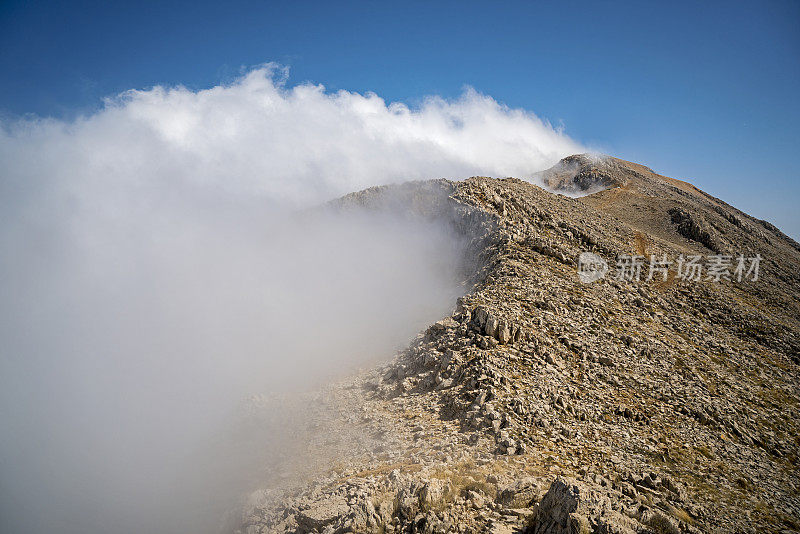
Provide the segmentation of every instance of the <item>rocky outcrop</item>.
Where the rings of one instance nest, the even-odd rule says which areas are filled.
[[[713,231],[708,226],[699,216],[694,216],[684,209],[675,207],[669,210],[669,213],[672,223],[676,226],[678,233],[686,238],[700,243],[710,250],[719,253],[721,250],[715,239],[710,235]]]
[[[615,160],[600,155],[590,154],[582,154],[564,158],[553,167],[534,176],[538,180],[546,187],[552,190],[569,194],[587,194],[600,191],[607,188],[623,186],[627,181],[624,172],[620,172],[620,168],[616,165]]]
[[[531,534],[586,534],[596,532],[626,534],[631,534],[643,530],[642,525],[636,521],[614,510],[608,495],[571,479],[556,478],[541,502],[534,522],[528,531]]]

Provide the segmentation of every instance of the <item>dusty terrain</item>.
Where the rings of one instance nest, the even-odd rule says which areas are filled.
[[[537,177],[554,193],[522,180],[474,177],[462,182],[432,181],[369,189],[334,202],[333,209],[400,209],[412,216],[439,220],[468,242],[462,273],[466,295],[453,304],[453,313],[424,331],[388,363],[301,399],[253,399],[245,424],[268,428],[275,412],[298,423],[273,462],[259,467],[275,483],[251,494],[242,510],[229,517],[230,529],[237,532],[534,532],[791,532],[800,530],[800,372],[800,246],[767,222],[753,218],[686,183],[655,174],[646,167],[611,158],[571,157]],[[677,270],[677,257],[732,255],[728,278],[687,280]],[[602,257],[611,268],[605,278],[583,284],[577,274],[579,254],[588,250]],[[643,256],[641,280],[618,280],[617,258]],[[761,258],[758,280],[735,273],[738,255]],[[651,254],[671,262],[648,281]]]

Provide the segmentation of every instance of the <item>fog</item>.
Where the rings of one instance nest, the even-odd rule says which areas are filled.
[[[180,87],[134,91],[109,99],[100,111],[69,122],[34,117],[3,123],[0,132],[0,497],[0,530],[7,532],[214,532],[218,525],[212,518],[239,491],[224,472],[224,450],[210,446],[225,430],[243,397],[260,393],[307,390],[362,366],[387,359],[420,329],[449,312],[462,291],[457,270],[463,254],[460,240],[442,225],[412,219],[401,213],[339,213],[309,207],[343,193],[379,183],[443,176],[530,174],[581,148],[529,112],[508,109],[469,90],[456,102],[432,98],[415,111],[399,104],[386,105],[378,96],[343,92],[332,94],[311,84],[287,87],[284,70],[271,64],[247,73],[230,85],[194,92]]]
[[[177,492],[198,490],[171,486],[184,475],[182,457],[202,450],[203,443],[222,428],[241,398],[257,393],[311,388],[331,377],[390,355],[421,328],[449,311],[460,289],[455,277],[459,242],[439,227],[405,221],[398,225],[393,216],[319,214],[304,222],[291,215],[260,211],[258,205],[221,205],[207,200],[199,211],[181,201],[160,213],[146,212],[124,221],[93,221],[90,235],[75,227],[49,228],[39,240],[19,245],[3,261],[2,362],[3,473],[2,486],[3,517],[21,520],[15,531],[140,531],[137,526],[167,499]]]

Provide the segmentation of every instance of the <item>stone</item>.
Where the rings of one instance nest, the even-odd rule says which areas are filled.
[[[349,511],[349,507],[345,499],[341,497],[333,497],[325,501],[314,504],[311,508],[299,512],[295,517],[299,527],[298,532],[306,532],[319,531],[335,521],[341,516],[346,515]]]
[[[473,312],[472,316],[472,320],[479,330],[483,330],[486,324],[488,316],[488,312],[484,306],[477,306]]]
[[[500,344],[506,344],[512,339],[510,330],[508,324],[504,321],[500,321],[497,328],[496,337]]]
[[[538,499],[541,489],[536,479],[528,477],[519,480],[508,486],[499,489],[498,494],[497,501],[504,506],[514,508],[527,508],[535,504]]]
[[[499,320],[493,314],[488,314],[485,325],[484,330],[485,335],[491,338],[496,338],[497,333],[499,324]]]
[[[485,498],[479,493],[475,491],[468,490],[466,495],[468,500],[469,500],[474,508],[479,509],[483,508],[486,502]]]
[[[598,361],[601,365],[609,367],[613,367],[615,365],[614,360],[607,356],[599,356]]]
[[[543,498],[539,506],[539,510],[530,531],[534,534],[586,534],[590,532],[614,532],[620,534],[633,534],[639,530],[640,525],[634,520],[614,510],[608,495],[569,478],[556,478]]]

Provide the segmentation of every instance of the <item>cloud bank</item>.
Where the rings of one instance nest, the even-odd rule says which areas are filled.
[[[0,142],[5,179],[17,175],[22,179],[40,179],[44,174],[68,182],[83,179],[111,180],[134,187],[178,181],[260,195],[286,204],[324,200],[372,185],[411,180],[442,177],[458,179],[473,175],[526,177],[555,163],[560,157],[583,150],[575,141],[528,111],[508,108],[470,89],[454,102],[431,96],[417,110],[400,103],[387,104],[380,96],[343,91],[328,94],[321,85],[305,84],[287,87],[285,70],[271,64],[253,70],[230,84],[196,92],[182,87],[133,90],[106,101],[103,110],[69,123],[56,120],[25,120],[3,125]]]
[[[235,474],[190,477],[192,487],[185,485],[187,456],[209,465],[224,465],[224,459],[205,450],[202,444],[220,432],[241,398],[257,393],[310,388],[334,374],[389,356],[419,330],[449,312],[462,288],[454,274],[462,253],[459,242],[446,229],[408,220],[399,214],[303,217],[292,211],[370,185],[434,177],[460,178],[475,174],[528,176],[581,147],[527,111],[509,109],[471,90],[454,102],[431,97],[417,109],[350,92],[329,93],[317,85],[286,86],[286,71],[268,64],[227,85],[195,92],[181,87],[132,91],[108,100],[100,111],[73,121],[29,118],[0,124],[0,428],[0,530],[23,532],[213,532],[218,509],[202,499],[213,494],[213,505],[228,504],[222,488],[217,476],[236,480]]]

